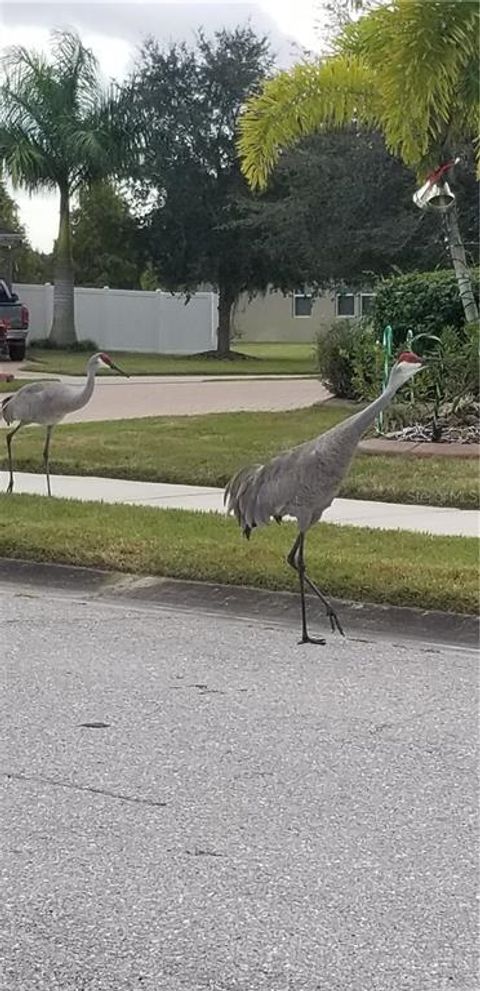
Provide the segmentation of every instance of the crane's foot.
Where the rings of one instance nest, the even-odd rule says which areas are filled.
[[[8,485],[6,490],[6,494],[11,494],[13,490],[13,481],[10,481]]]
[[[329,618],[332,632],[338,631],[343,637],[346,637],[342,627],[337,615],[333,609],[330,606],[327,610],[327,617]]]
[[[302,636],[301,640],[297,642],[300,645],[307,643],[317,645],[326,645],[326,640],[322,638],[310,637],[307,633],[307,635]]]

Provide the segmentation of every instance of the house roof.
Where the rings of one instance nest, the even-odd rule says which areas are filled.
[[[10,247],[22,241],[23,239],[23,235],[12,231],[10,231],[4,228],[0,228],[0,246],[2,245],[8,247]]]

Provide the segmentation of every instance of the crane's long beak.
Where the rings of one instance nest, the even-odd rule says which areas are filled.
[[[120,374],[125,377],[130,377],[128,373],[127,373],[112,361],[110,363],[110,367],[114,370]]]

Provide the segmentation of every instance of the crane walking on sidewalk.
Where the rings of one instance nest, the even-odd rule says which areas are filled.
[[[275,519],[279,524],[284,516],[295,517],[299,531],[286,560],[298,573],[301,601],[302,634],[300,643],[324,644],[326,640],[310,637],[307,627],[306,613],[305,586],[317,595],[325,606],[332,630],[343,631],[337,616],[329,601],[306,573],[304,554],[305,535],[314,523],[318,522],[337,494],[350,465],[361,437],[374,421],[380,411],[387,407],[400,387],[415,375],[424,365],[423,360],[412,352],[402,352],[393,367],[387,385],[379,397],[365,408],[314,439],[281,453],[266,464],[255,464],[241,469],[230,481],[225,490],[224,498],[228,513],[233,513],[248,539],[252,529]]]
[[[82,408],[89,402],[94,390],[96,372],[100,366],[108,366],[128,378],[128,374],[118,367],[106,353],[98,352],[89,359],[86,368],[86,381],[83,387],[59,382],[34,382],[23,387],[17,392],[2,401],[2,415],[7,425],[18,423],[6,436],[10,477],[7,492],[12,493],[14,485],[13,466],[11,446],[13,437],[22,426],[34,423],[46,425],[46,436],[43,456],[48,495],[51,495],[49,467],[49,447],[53,427],[69,413]]]

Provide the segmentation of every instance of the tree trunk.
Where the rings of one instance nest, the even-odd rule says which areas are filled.
[[[71,248],[70,210],[68,189],[61,189],[60,202],[60,213],[59,232],[55,250],[54,301],[53,321],[50,333],[50,340],[58,347],[68,346],[76,342],[76,337],[74,315],[74,286],[73,263]]]
[[[231,312],[235,299],[235,294],[229,287],[220,285],[219,289],[218,304],[217,350],[217,357],[222,358],[229,357],[230,353]]]
[[[474,296],[470,274],[468,269],[464,247],[459,227],[456,203],[444,214],[444,221],[448,244],[463,306],[467,323],[479,321],[479,314],[477,304]]]

